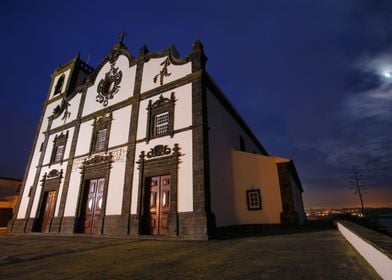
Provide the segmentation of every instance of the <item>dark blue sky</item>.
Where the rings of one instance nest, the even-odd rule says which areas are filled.
[[[207,69],[250,126],[271,155],[288,157],[294,160],[304,187],[305,206],[357,206],[359,201],[349,190],[350,167],[354,164],[359,165],[366,179],[369,191],[365,201],[369,206],[386,205],[392,206],[392,77],[387,77],[392,70],[392,0],[336,0],[212,1],[32,1],[0,1],[0,51],[2,55],[0,72],[1,92],[0,106],[1,128],[1,140],[0,176],[22,177],[30,150],[43,103],[50,83],[50,75],[57,65],[67,62],[78,53],[94,67],[103,59],[116,41],[120,32],[124,31],[128,34],[124,41],[133,55],[137,55],[141,46],[146,44],[151,51],[159,51],[175,44],[182,56],[189,54],[194,40],[199,39],[203,42],[208,60]]]

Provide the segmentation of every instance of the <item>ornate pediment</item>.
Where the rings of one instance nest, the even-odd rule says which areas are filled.
[[[112,153],[110,153],[106,155],[97,155],[89,159],[87,159],[84,161],[84,165],[86,166],[90,165],[94,165],[107,163],[111,163],[113,158]]]
[[[175,100],[174,93],[175,92],[172,92],[170,98],[166,98],[161,95],[160,96],[158,99],[158,100],[151,104],[151,107],[154,108],[158,108],[167,104],[169,104]]]
[[[147,158],[159,157],[160,156],[166,155],[170,155],[172,151],[167,145],[156,145],[155,147],[151,148],[149,152],[146,154]]]
[[[51,179],[56,177],[60,177],[62,173],[62,170],[60,171],[56,169],[52,169],[49,173],[47,173],[46,177],[47,179]]]

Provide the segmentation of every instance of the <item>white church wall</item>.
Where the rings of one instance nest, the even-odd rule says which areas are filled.
[[[77,204],[79,193],[80,186],[81,182],[81,178],[80,169],[78,168],[83,161],[83,159],[81,160],[75,160],[73,164],[69,183],[65,206],[64,215],[66,217],[74,217],[76,213]]]
[[[231,155],[231,163],[232,167],[231,178],[233,182],[234,205],[230,205],[234,210],[234,215],[221,219],[217,217],[217,226],[224,226],[236,224],[280,224],[280,214],[282,211],[282,206],[279,180],[277,168],[274,158],[256,154],[232,150]],[[262,210],[248,210],[247,199],[247,190],[260,190]],[[226,221],[224,223],[219,221]],[[220,215],[225,213],[219,213]]]
[[[54,97],[54,91],[57,84],[59,78],[64,74],[65,78],[64,79],[64,84],[63,82],[61,93],[63,93],[68,83],[68,80],[70,75],[71,69],[69,69],[64,72],[57,75],[54,79],[50,93],[50,98],[53,97]],[[57,95],[59,95],[58,93]]]
[[[75,156],[78,156],[83,155],[89,153],[93,128],[93,120],[92,120],[81,123],[78,136],[76,149],[75,152]]]
[[[211,91],[207,89],[207,101],[209,136],[210,181],[211,199],[211,203],[212,211],[215,213],[217,224],[229,224],[233,222],[232,218],[235,214],[232,205],[234,205],[233,184],[231,177],[229,175],[231,171],[231,158],[230,154],[232,149],[240,150],[240,135],[245,141],[245,147],[247,151],[260,153],[260,150],[243,129]]]
[[[158,75],[163,68],[163,65],[161,65],[168,57],[168,56],[160,58],[151,58],[148,62],[144,63],[143,70],[143,77],[141,87],[141,91],[142,93],[152,89],[160,86],[160,79],[159,75],[154,83],[154,78]],[[169,76],[164,76],[163,80],[163,84],[169,83],[185,76],[192,73],[192,68],[191,61],[187,63],[182,65],[175,65],[171,63],[167,68]]]
[[[174,92],[175,99],[174,116],[174,130],[176,130],[188,127],[192,125],[192,84],[190,83],[172,90],[162,93],[163,98],[170,98],[172,92]],[[148,113],[147,108],[150,99],[153,103],[159,99],[160,94],[153,97],[140,101],[139,118],[137,132],[137,141],[146,137],[147,123]]]
[[[109,147],[111,147],[123,144],[128,142],[129,131],[130,125],[130,120],[131,116],[132,106],[131,105],[122,108],[113,112],[110,132]]]
[[[70,100],[68,100],[69,105],[67,111],[68,109],[69,114],[67,118],[63,119],[64,113],[60,114],[60,116],[53,120],[51,128],[56,128],[65,124],[69,123],[73,121],[77,118],[81,96],[81,94],[77,94]],[[60,105],[61,105],[62,101],[62,99],[57,100],[59,101],[54,102],[55,106]]]
[[[135,78],[136,70],[136,66],[129,67],[129,61],[127,57],[121,54],[115,64],[115,67],[119,67],[118,71],[122,71],[122,79],[121,79],[119,91],[115,94],[113,98],[108,101],[108,105],[106,107],[110,106],[125,100],[129,98],[133,95]],[[94,84],[87,91],[86,98],[84,106],[82,115],[85,116],[105,108],[102,104],[96,101],[97,93],[97,88],[100,81],[105,78],[105,74],[110,71],[110,64],[108,61],[101,69],[96,78]]]
[[[45,138],[44,134],[40,133],[39,133],[37,138],[36,145],[37,146],[33,147],[34,150],[31,162],[29,168],[25,183],[24,190],[21,199],[19,210],[17,216],[18,219],[22,219],[25,218],[27,209],[28,203],[30,199],[28,195],[30,191],[30,187],[33,186],[38,164],[39,162],[39,158],[41,154],[40,150],[41,146],[41,143],[43,143]],[[44,121],[42,126],[46,125]]]
[[[178,212],[186,212],[193,211],[193,164],[192,157],[193,159],[192,150],[192,131],[189,130],[184,132],[176,134],[172,139],[170,136],[152,139],[147,145],[145,142],[137,144],[136,151],[135,166],[137,166],[136,162],[141,151],[147,152],[156,145],[168,145],[168,147],[173,148],[175,143],[179,144],[181,154],[178,172],[178,187],[177,191],[178,195]],[[136,214],[138,202],[137,200],[138,196],[139,182],[139,170],[135,167],[133,178],[132,198],[131,205],[131,214]]]
[[[30,191],[30,187],[33,186],[39,160],[41,153],[45,153],[47,151],[41,151],[41,146],[45,139],[43,132],[47,130],[48,122],[48,118],[52,113],[55,106],[54,104],[49,104],[46,108],[44,114],[35,145],[32,149],[33,149],[33,153],[30,164],[24,187],[24,190],[21,199],[19,210],[17,216],[18,219],[22,219],[25,218],[28,205],[29,199],[28,195]]]
[[[111,168],[106,203],[106,215],[121,215],[122,203],[124,183],[125,169],[126,161],[114,161]]]

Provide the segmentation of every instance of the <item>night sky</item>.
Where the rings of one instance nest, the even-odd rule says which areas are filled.
[[[365,206],[392,206],[392,0],[344,0],[198,1],[32,1],[0,1],[1,98],[0,103],[1,134],[0,143],[0,176],[22,178],[50,81],[50,75],[58,64],[63,64],[80,53],[82,59],[94,67],[106,56],[122,31],[128,32],[124,41],[132,55],[137,56],[142,45],[146,44],[151,51],[160,51],[174,44],[182,56],[189,54],[196,39],[201,39],[208,59],[207,69],[271,155],[287,157],[294,160],[304,188],[305,207],[330,206],[359,206],[359,200],[349,189],[351,165],[358,165],[366,180],[369,192],[365,197]]]

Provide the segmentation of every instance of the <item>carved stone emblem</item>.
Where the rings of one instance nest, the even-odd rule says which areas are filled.
[[[170,155],[171,153],[171,148],[170,148],[166,145],[158,145],[154,147],[150,149],[150,150],[147,154],[147,158],[151,158],[166,155]]]
[[[171,64],[169,60],[169,57],[167,57],[160,65],[164,66],[163,67],[159,74],[156,75],[153,80],[156,84],[159,76],[159,79],[160,85],[163,85],[163,81],[164,77],[168,77],[172,74],[168,72],[168,66]]]
[[[60,173],[57,169],[53,169],[47,174],[47,178],[51,178],[58,177],[61,175],[61,171]]]
[[[71,114],[68,110],[68,108],[70,105],[67,100],[66,97],[63,96],[61,104],[56,106],[53,111],[52,118],[55,119],[61,115],[63,112],[63,116],[61,120],[64,120],[64,124],[68,118],[69,118]]]
[[[90,159],[86,160],[85,159],[84,165],[93,165],[98,164],[111,162],[112,160],[112,153],[107,154],[109,155],[97,155]]]
[[[97,90],[98,94],[96,97],[96,101],[103,104],[104,108],[108,105],[108,101],[113,98],[115,94],[119,91],[120,87],[120,83],[122,79],[122,71],[119,71],[119,67],[115,67],[115,63],[119,55],[113,54],[110,57],[110,68],[109,72],[106,73],[104,79],[101,79],[101,80],[98,85]]]

